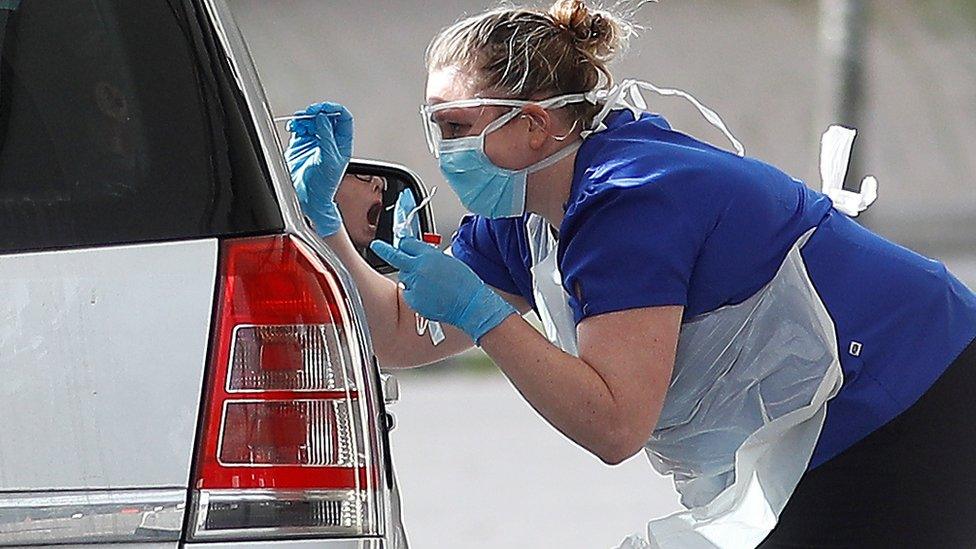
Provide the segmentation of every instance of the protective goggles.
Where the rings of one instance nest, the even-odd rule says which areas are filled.
[[[569,104],[586,102],[603,107],[581,134],[584,138],[591,133],[605,129],[603,122],[612,109],[629,109],[633,114],[635,119],[639,118],[641,112],[647,111],[647,105],[642,95],[642,90],[652,91],[662,96],[677,96],[691,102],[704,118],[712,125],[721,131],[732,144],[739,156],[743,156],[745,151],[740,141],[733,135],[719,115],[685,91],[673,88],[661,88],[649,82],[631,79],[627,79],[612,88],[597,88],[588,92],[563,95],[540,101],[480,98],[461,100],[421,106],[421,114],[429,149],[439,159],[442,142],[456,139],[444,139],[439,118],[449,109],[483,108],[490,106],[510,107],[509,113],[502,116],[485,129],[493,131],[515,116],[518,111],[529,105],[535,104],[548,110],[561,108]]]
[[[388,187],[388,182],[386,178],[381,176],[365,174],[350,174],[356,179],[364,183],[373,184],[375,180],[379,180],[381,189],[385,192]]]
[[[478,109],[478,114],[475,118],[479,118],[484,107],[509,107],[509,116],[519,111],[530,105],[537,105],[548,110],[561,108],[569,104],[593,101],[592,92],[570,94],[554,97],[540,101],[532,101],[512,99],[488,98],[477,98],[453,101],[421,106],[420,112],[427,142],[430,152],[439,159],[442,141],[451,141],[460,137],[444,138],[443,128],[447,123],[443,120],[445,111],[457,109]],[[510,116],[506,122],[515,116]]]

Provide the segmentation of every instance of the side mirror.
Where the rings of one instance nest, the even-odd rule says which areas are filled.
[[[420,204],[429,194],[419,176],[401,165],[377,161],[353,159],[350,163],[336,195],[336,200],[346,228],[355,246],[374,269],[383,274],[389,274],[397,271],[374,254],[368,247],[370,241],[377,239],[393,244],[393,208],[401,192],[406,189],[413,193],[416,203]],[[426,203],[417,213],[422,235],[437,235],[430,203]]]

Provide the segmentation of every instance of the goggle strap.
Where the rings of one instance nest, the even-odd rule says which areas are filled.
[[[484,136],[502,127],[519,115],[522,109],[517,107],[516,108],[512,108],[512,110],[496,119],[487,125],[481,133],[480,136]]]

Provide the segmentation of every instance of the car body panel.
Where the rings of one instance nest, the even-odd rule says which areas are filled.
[[[0,256],[0,322],[7,327],[0,331],[0,403],[0,492],[185,487],[189,482],[203,374],[206,362],[217,264],[217,240],[205,240]]]
[[[356,384],[380,412],[361,416],[369,441],[365,449],[379,473],[369,481],[378,501],[375,519],[380,537],[220,543],[181,543],[189,488],[214,305],[219,240],[209,239],[57,250],[0,255],[0,373],[0,442],[0,514],[29,500],[27,519],[15,524],[10,515],[0,517],[0,526],[8,520],[8,537],[0,527],[0,546],[42,545],[154,549],[197,546],[218,549],[282,548],[373,549],[407,547],[400,516],[399,497],[383,435],[385,410],[363,306],[355,283],[343,265],[306,222],[284,164],[267,101],[240,33],[224,0],[192,0],[216,35],[240,92],[242,110],[255,137],[284,225],[274,231],[289,234],[306,244],[337,273],[357,337],[365,368]],[[180,499],[140,508],[140,498],[150,492],[182,495]],[[78,497],[93,505],[65,516],[64,510],[79,506]],[[134,505],[111,509],[111,505],[132,496]]]
[[[111,549],[176,549],[180,546],[179,542],[172,541],[166,542],[130,543],[119,543],[105,544]],[[90,549],[93,547],[88,544],[75,543],[66,545],[58,545],[56,549]]]

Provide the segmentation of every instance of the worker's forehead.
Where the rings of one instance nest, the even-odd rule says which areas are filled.
[[[452,66],[437,69],[430,72],[428,76],[426,90],[426,104],[431,105],[451,101],[475,98],[477,93],[472,78],[457,67]]]

